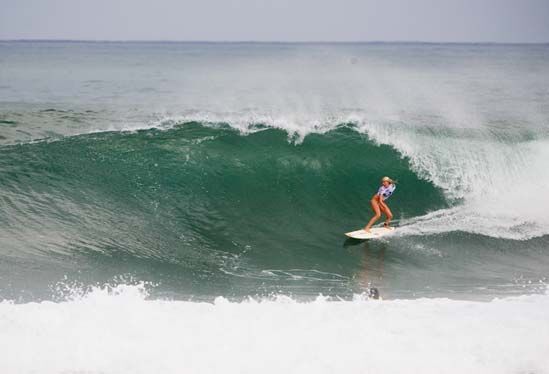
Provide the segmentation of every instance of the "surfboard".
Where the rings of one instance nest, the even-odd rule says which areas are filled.
[[[381,227],[379,228],[371,228],[369,233],[362,229],[350,232],[345,233],[346,236],[351,238],[364,240],[377,238],[388,235],[394,232],[395,228],[393,227],[385,228]]]

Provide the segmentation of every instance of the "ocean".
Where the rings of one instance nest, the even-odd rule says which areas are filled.
[[[0,373],[257,373],[304,372],[393,373],[549,373],[549,44],[323,43],[268,43],[0,41]],[[372,214],[369,201],[385,174],[398,181],[395,193],[388,201],[395,217],[396,233],[378,240],[354,242],[342,234],[365,226]],[[370,288],[378,289],[381,301],[368,297]]]

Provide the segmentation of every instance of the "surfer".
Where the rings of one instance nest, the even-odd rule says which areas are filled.
[[[381,216],[382,211],[386,216],[386,220],[384,224],[384,228],[389,228],[390,221],[393,217],[392,213],[385,201],[391,196],[396,188],[395,182],[389,177],[386,176],[381,179],[382,184],[375,195],[371,198],[371,205],[373,210],[375,214],[370,220],[364,229],[366,232],[370,232],[370,228]]]

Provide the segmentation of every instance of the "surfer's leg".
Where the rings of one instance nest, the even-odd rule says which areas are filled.
[[[390,221],[392,220],[393,216],[393,215],[390,209],[387,204],[382,204],[381,209],[386,216],[386,219],[384,225],[385,227],[389,227]]]
[[[371,205],[373,210],[375,214],[370,220],[364,229],[368,233],[371,227],[381,216],[381,214],[379,204],[375,199],[372,199],[371,201]]]

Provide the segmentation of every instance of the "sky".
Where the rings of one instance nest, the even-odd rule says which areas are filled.
[[[317,0],[0,0],[0,39],[134,40],[246,41],[390,41],[540,43],[549,42],[549,0]]]

